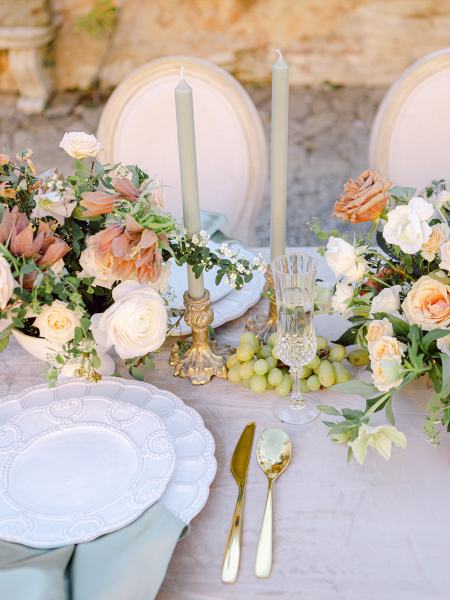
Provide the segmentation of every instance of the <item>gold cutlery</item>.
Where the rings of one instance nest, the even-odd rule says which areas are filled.
[[[239,488],[237,500],[228,536],[222,568],[222,581],[225,583],[234,583],[237,577],[239,567],[241,546],[241,537],[243,514],[243,508],[249,461],[251,454],[255,430],[255,423],[251,422],[246,425],[243,431],[236,446],[231,460],[230,469],[233,476]]]
[[[261,578],[266,578],[270,576],[272,565],[272,487],[276,480],[287,467],[290,461],[292,452],[291,442],[289,436],[282,430],[278,428],[270,428],[263,431],[258,441],[257,448],[257,459],[260,466],[268,479],[268,490],[266,503],[258,545],[255,568],[256,575]]]

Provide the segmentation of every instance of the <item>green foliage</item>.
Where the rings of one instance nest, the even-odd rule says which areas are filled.
[[[118,8],[112,0],[96,0],[91,9],[88,13],[78,18],[77,23],[78,30],[85,32],[92,37],[100,37],[108,34],[115,28],[118,17]]]

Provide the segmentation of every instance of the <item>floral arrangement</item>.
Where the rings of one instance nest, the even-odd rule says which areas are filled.
[[[335,417],[335,421],[326,421],[332,441],[348,446],[348,459],[353,455],[360,464],[364,462],[368,448],[372,447],[386,459],[390,457],[392,444],[406,448],[406,436],[395,428],[394,406],[396,392],[416,379],[426,376],[432,381],[434,393],[428,404],[424,429],[432,443],[437,444],[439,436],[438,423],[450,431],[450,194],[444,181],[436,181],[419,194],[415,189],[395,187],[377,172],[366,171],[355,181],[350,180],[345,186],[343,196],[335,203],[334,216],[352,224],[372,222],[370,235],[349,240],[337,231],[325,233],[316,221],[311,227],[321,239],[329,239],[323,252],[329,265],[338,279],[331,302],[333,309],[351,322],[351,326],[337,342],[346,345],[358,344],[361,349],[367,351],[371,384],[358,379],[335,386],[336,390],[362,395],[367,400],[363,410],[337,409],[331,406],[320,406],[323,413]],[[384,409],[387,424],[375,427],[370,425],[373,414]]]
[[[75,161],[74,173],[64,178],[54,170],[37,175],[28,149],[12,159],[0,154],[0,351],[6,347],[13,330],[48,341],[48,377],[53,382],[60,372],[98,379],[102,373],[114,370],[113,360],[106,354],[112,349],[126,362],[132,375],[142,378],[140,367],[152,365],[152,354],[164,343],[168,331],[182,315],[168,309],[170,258],[178,264],[191,264],[197,277],[205,270],[217,268],[216,283],[225,277],[233,288],[239,289],[252,278],[254,269],[264,269],[262,261],[250,262],[225,245],[214,252],[208,247],[209,237],[204,231],[189,237],[173,217],[163,210],[163,191],[157,177],[151,177],[137,166],[105,165],[95,159],[101,146],[95,137],[78,131],[64,134],[60,145]]]

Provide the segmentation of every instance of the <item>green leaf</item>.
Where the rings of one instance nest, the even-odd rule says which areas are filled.
[[[144,377],[142,372],[136,367],[135,366],[131,366],[129,370],[130,374],[137,380],[142,381],[144,381]]]
[[[320,411],[325,414],[337,416],[341,416],[341,413],[335,408],[331,406],[325,405],[318,405],[317,408]]]
[[[342,414],[346,419],[351,420],[357,420],[364,416],[364,412],[360,410],[348,409],[344,408],[342,411]]]
[[[438,339],[449,335],[449,329],[436,329],[431,331],[430,331],[422,338],[421,345],[422,349],[427,352],[431,344]]]
[[[440,357],[442,365],[442,386],[440,392],[440,397],[444,399],[450,395],[450,356],[445,354],[440,353]]]
[[[366,383],[359,379],[354,379],[344,383],[337,384],[329,388],[331,391],[361,396],[367,399],[371,398],[379,392],[374,386]]]
[[[333,340],[333,343],[342,345],[347,346],[355,344],[357,335],[361,325],[354,325],[342,334],[337,340]]]

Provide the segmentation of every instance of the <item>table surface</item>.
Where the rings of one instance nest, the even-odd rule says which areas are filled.
[[[293,461],[276,484],[274,491],[274,553],[272,574],[269,580],[259,580],[254,573],[256,550],[266,492],[266,480],[253,455],[250,464],[244,516],[242,557],[238,581],[233,585],[222,584],[220,576],[224,547],[238,489],[229,471],[230,458],[243,427],[253,419],[257,425],[255,440],[264,428],[281,425],[272,414],[271,404],[275,396],[270,392],[258,395],[224,380],[214,380],[209,385],[195,387],[185,380],[173,377],[168,365],[168,345],[156,360],[156,369],[146,374],[146,381],[175,393],[201,414],[216,443],[217,472],[206,508],[193,520],[189,534],[177,547],[157,600],[195,600],[262,599],[275,596],[279,599],[302,600],[448,600],[448,557],[450,549],[450,482],[449,478],[450,436],[444,437],[439,448],[429,446],[422,431],[424,399],[431,391],[421,384],[407,389],[396,403],[397,425],[408,437],[408,450],[393,449],[391,460],[387,462],[370,451],[364,468],[353,462],[347,465],[345,449],[333,445],[326,436],[327,429],[319,419],[309,425],[297,427],[283,425],[293,443]],[[0,392],[2,396],[45,381],[43,364],[27,354],[14,341],[1,356]],[[222,327],[217,331],[219,340],[235,344],[249,315],[265,309],[264,300],[244,317]],[[321,316],[316,321],[318,333],[331,338],[346,328],[339,317]],[[329,392],[321,392],[321,402],[342,406],[362,407],[362,401],[355,397],[345,397]],[[331,281],[332,276],[321,258],[318,277]]]

